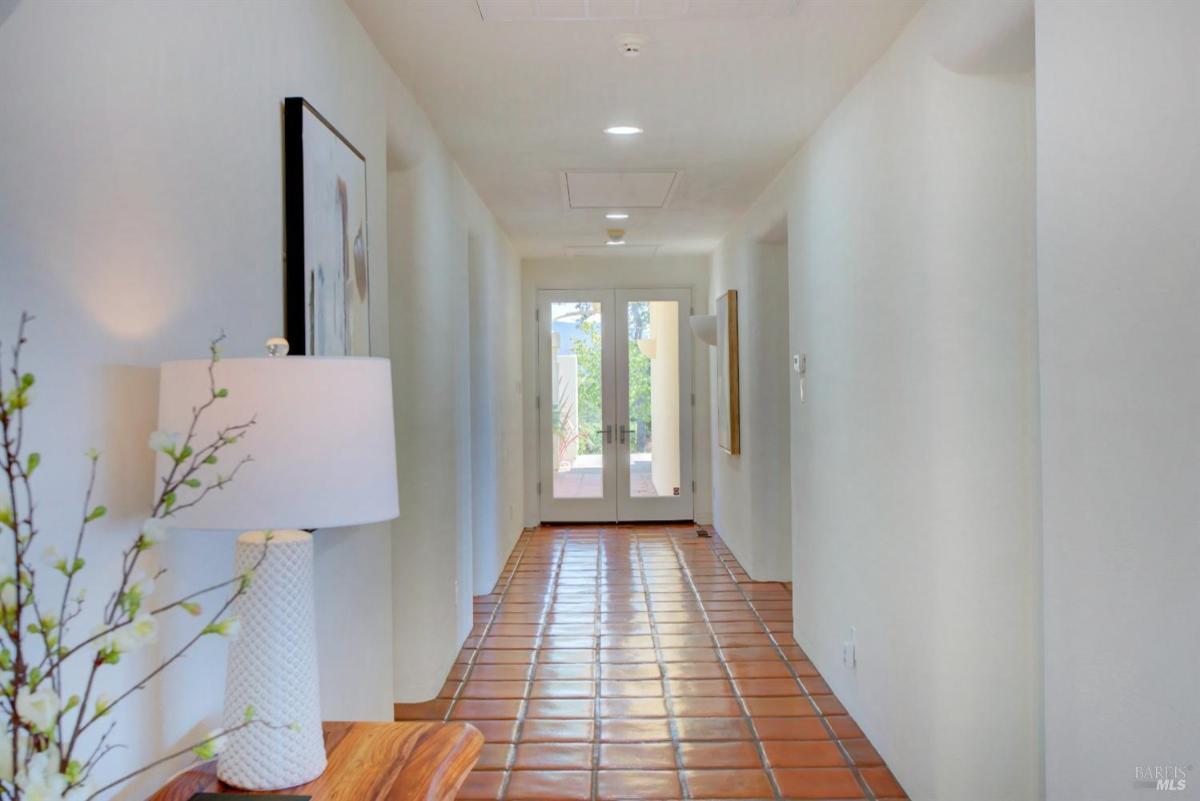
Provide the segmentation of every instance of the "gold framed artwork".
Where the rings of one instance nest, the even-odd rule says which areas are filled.
[[[721,449],[732,455],[740,455],[739,355],[737,290],[730,290],[716,299],[717,331],[717,416],[718,444]]]

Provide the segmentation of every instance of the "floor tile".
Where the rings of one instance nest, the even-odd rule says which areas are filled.
[[[601,745],[600,751],[599,768],[604,769],[666,770],[674,769],[677,764],[675,747],[669,742],[654,743],[640,742],[638,743],[605,743]]]
[[[482,747],[479,759],[475,766],[475,770],[503,770],[507,768],[513,746],[507,743],[486,743]]]
[[[762,768],[763,764],[755,745],[749,741],[735,742],[686,742],[681,744],[680,753],[684,767],[690,769]]]
[[[593,745],[589,742],[563,743],[551,742],[549,743],[522,743],[517,745],[513,765],[513,770],[591,770]]]
[[[770,741],[763,744],[769,765],[773,768],[833,767],[846,767],[846,761],[837,743],[831,740],[800,740],[796,741]]]
[[[471,679],[464,684],[459,697],[463,699],[519,699],[525,696],[528,686],[527,682],[519,681],[484,681]]]
[[[595,701],[591,699],[531,699],[528,704],[526,714],[527,718],[551,718],[582,719],[594,716],[594,707]]]
[[[865,797],[851,770],[835,768],[800,768],[798,769],[774,769],[774,776],[780,788],[782,798],[800,801],[810,799],[856,799]]]
[[[645,742],[671,740],[670,728],[667,719],[603,719],[600,725],[600,738],[602,742]]]
[[[878,799],[898,799],[905,798],[905,793],[888,768],[883,766],[877,767],[866,767],[861,770],[861,774],[871,790]]]
[[[591,681],[559,680],[532,681],[529,697],[534,699],[549,698],[593,698],[595,693],[595,683]]]
[[[504,776],[504,772],[486,771],[476,771],[471,772],[465,780],[456,797],[465,801],[481,801],[485,800],[496,801],[500,796],[500,791]]]
[[[884,764],[882,758],[868,740],[864,738],[842,740],[841,744],[846,750],[855,765],[861,767],[880,766]]]
[[[519,736],[519,742],[552,742],[593,741],[595,737],[595,725],[593,719],[526,719],[520,731]]]
[[[759,738],[764,741],[773,740],[817,740],[830,739],[829,733],[821,719],[816,717],[794,717],[784,718],[762,717],[754,717],[753,722]]]
[[[525,770],[512,772],[504,798],[509,801],[589,801],[591,794],[591,771],[555,771]]]
[[[660,524],[649,526],[544,527],[522,535],[493,592],[474,600],[475,623],[434,701],[395,705],[396,719],[466,721],[477,727],[486,739],[480,759],[457,797],[471,801],[506,798],[517,801],[655,799],[822,799],[862,798],[867,785],[881,801],[905,798],[903,790],[793,637],[791,584],[752,581],[719,538],[698,540],[691,526]]]
[[[451,714],[451,720],[475,719],[485,720],[490,719],[517,719],[522,701],[514,699],[497,700],[465,699],[457,702]]]
[[[685,741],[740,740],[753,740],[750,728],[744,719],[735,717],[727,718],[679,718],[675,721],[679,739]]]
[[[678,775],[675,771],[635,770],[624,771],[616,770],[600,770],[597,777],[597,801],[618,801],[622,799],[653,799],[657,801],[666,801],[670,799],[681,799],[682,795]]]
[[[700,799],[746,799],[773,798],[774,794],[767,773],[760,769],[739,769],[735,770],[687,770],[684,774],[691,796]]]

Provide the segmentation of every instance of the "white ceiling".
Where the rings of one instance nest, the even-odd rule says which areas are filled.
[[[662,208],[630,208],[630,219],[620,223],[630,247],[649,244],[664,252],[709,252],[920,7],[921,0],[598,0],[505,0],[509,22],[492,0],[487,21],[477,0],[346,0],[376,44],[421,104],[458,162],[524,257],[590,252],[607,255],[620,248],[605,248],[604,208],[572,208],[567,186],[582,178],[596,195],[629,186],[638,202],[662,188],[652,173],[675,173]],[[625,58],[618,49],[620,34],[642,34],[648,41],[637,59]],[[632,124],[646,129],[640,137],[616,138],[602,132],[612,124]],[[581,13],[571,20],[537,17],[553,8],[556,14]],[[627,12],[616,21],[595,17],[622,9]],[[628,173],[620,178],[598,175],[606,171]]]

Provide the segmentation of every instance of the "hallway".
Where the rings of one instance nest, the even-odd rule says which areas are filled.
[[[544,527],[522,535],[492,594],[475,598],[475,626],[437,701],[396,705],[396,718],[466,720],[482,730],[487,742],[481,760],[457,797],[464,799],[761,799],[906,798],[899,785],[792,638],[791,588],[776,582],[752,582],[719,538],[698,539],[691,526],[638,525],[617,527]]]

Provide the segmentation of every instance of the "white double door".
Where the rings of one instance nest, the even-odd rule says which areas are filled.
[[[542,522],[689,520],[693,519],[691,338],[687,330],[692,298],[688,289],[606,290],[543,290],[538,292],[538,346],[539,490]]]

